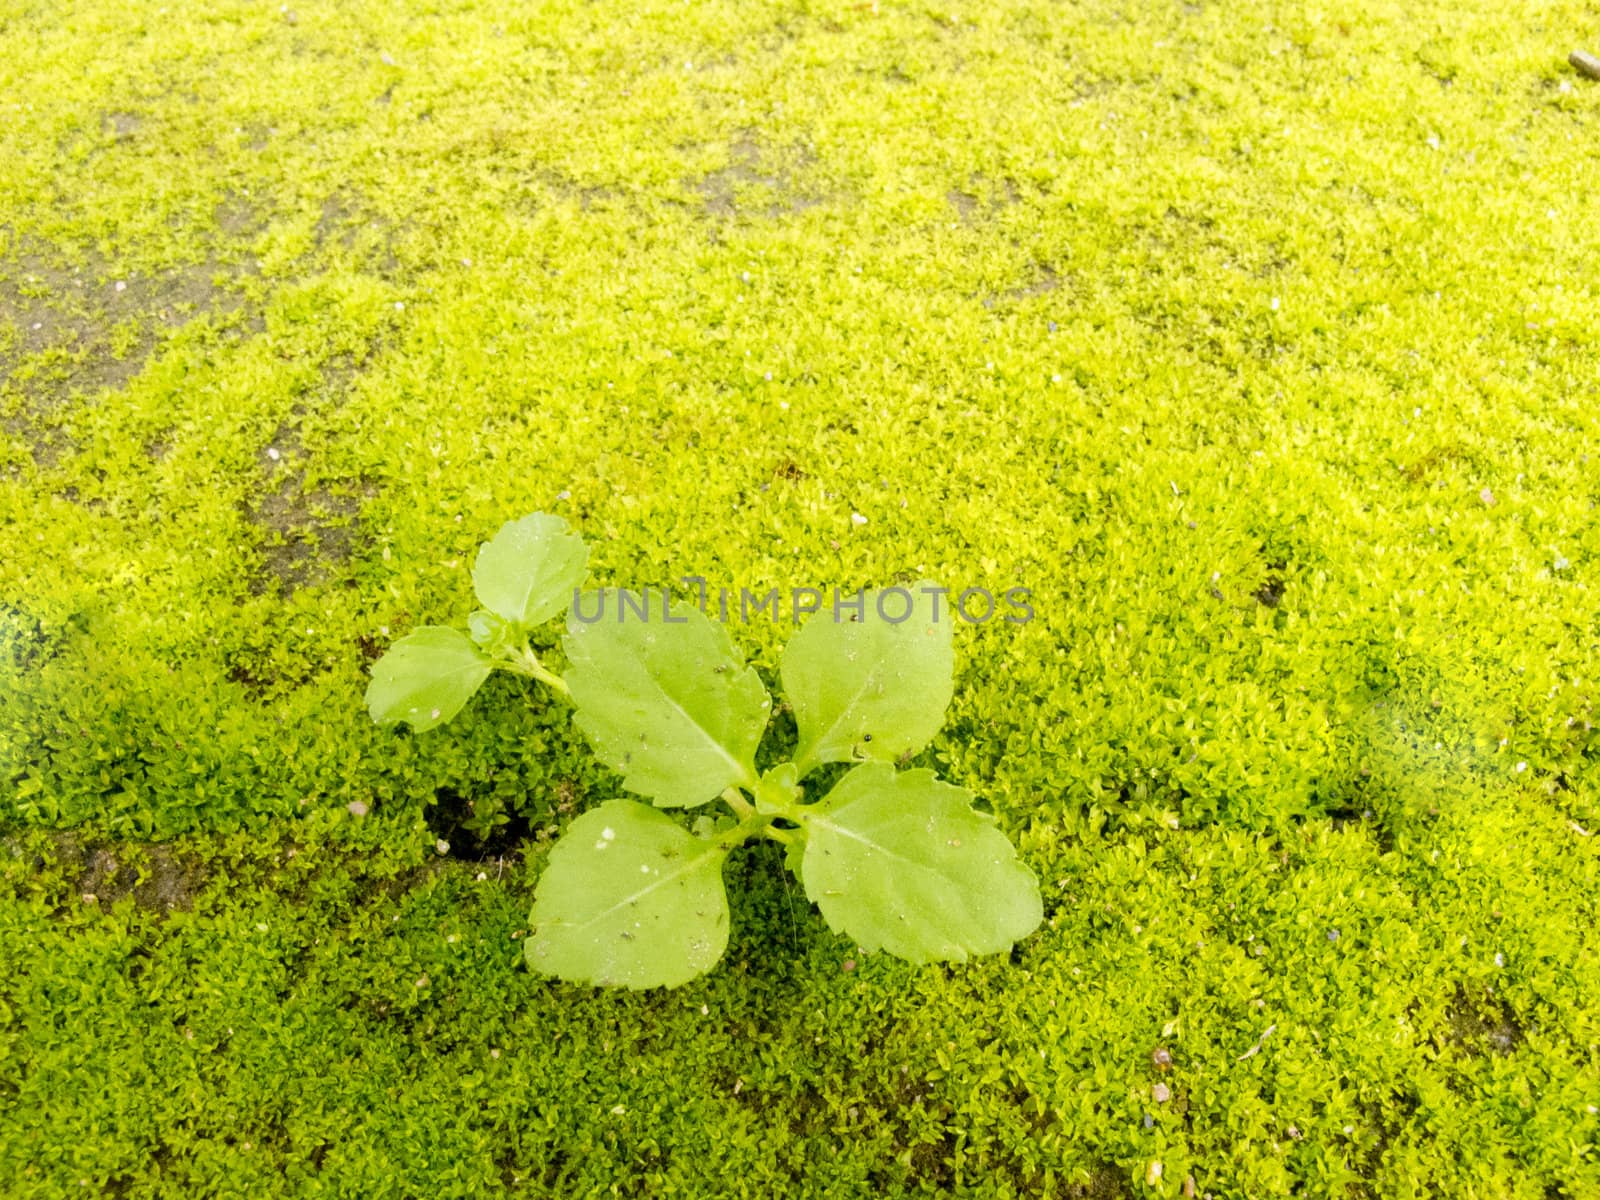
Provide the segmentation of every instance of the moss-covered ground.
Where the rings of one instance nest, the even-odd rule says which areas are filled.
[[[1599,86],[1565,66],[1568,49],[1600,41],[1594,0],[920,2],[222,3],[14,2],[0,9],[0,1183],[4,1196],[1207,1196],[1578,1198],[1600,1193],[1600,743],[1592,727],[1600,672]],[[400,632],[466,612],[472,550],[504,520],[536,509],[563,513],[595,545],[595,577],[615,583],[852,587],[931,575],[957,587],[1032,588],[1036,620],[962,627],[951,721],[922,761],[984,796],[1045,886],[1047,925],[1006,960],[921,969],[854,953],[760,850],[730,868],[734,941],[714,974],[677,992],[606,994],[538,980],[519,963],[531,893],[550,840],[571,814],[619,792],[546,694],[498,677],[454,725],[422,736],[373,728],[360,703],[369,662]],[[764,620],[736,632],[768,678],[785,630]]]

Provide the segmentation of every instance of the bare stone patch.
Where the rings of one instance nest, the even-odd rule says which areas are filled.
[[[214,218],[217,229],[225,236],[231,239],[242,239],[254,236],[266,226],[267,221],[259,206],[246,195],[239,192],[230,192],[216,208]]]
[[[277,130],[260,122],[253,122],[241,127],[236,131],[245,149],[257,153],[266,149]]]
[[[387,277],[395,275],[400,270],[400,262],[394,248],[399,230],[371,208],[360,196],[348,191],[339,191],[329,196],[324,202],[313,234],[316,247],[322,250],[336,247],[368,262],[377,274]]]
[[[263,533],[262,570],[250,586],[254,595],[276,590],[287,596],[302,587],[319,585],[352,556],[360,534],[359,508],[376,490],[367,480],[343,481],[334,485],[308,486],[306,467],[310,454],[301,435],[304,423],[314,415],[338,409],[346,400],[362,368],[379,352],[379,343],[374,341],[359,360],[349,352],[335,355],[323,364],[321,383],[295,406],[255,457],[265,492],[248,510],[247,519]]]
[[[189,912],[206,881],[206,872],[199,859],[161,844],[83,842],[71,832],[55,835],[59,861],[68,866],[78,895],[67,899],[107,909],[126,897],[145,911],[164,917],[176,911]]]
[[[957,189],[952,189],[947,193],[946,200],[956,209],[959,219],[964,223],[972,225],[981,206],[978,197],[968,192]]]
[[[600,204],[613,198],[615,194],[612,189],[597,186],[581,184],[570,178],[553,171],[539,172],[538,177],[541,183],[561,197],[575,202],[581,212],[587,212]]]
[[[1447,1025],[1443,1035],[1443,1040],[1470,1055],[1490,1054],[1500,1056],[1512,1053],[1525,1039],[1525,1034],[1515,1012],[1506,1001],[1489,990],[1473,993],[1464,985],[1458,985],[1447,1014]]]
[[[698,178],[685,179],[685,184],[698,194],[708,215],[726,220],[748,212],[769,218],[802,212],[826,203],[828,197],[805,185],[804,175],[816,162],[815,155],[804,148],[787,162],[778,160],[769,148],[762,145],[752,130],[741,130],[729,146],[727,165]]]
[[[1062,281],[1055,269],[1047,265],[1040,265],[1037,269],[1037,277],[1031,282],[1012,288],[983,300],[983,306],[989,310],[1001,305],[1018,303],[1046,295],[1059,289]]]
[[[307,487],[301,472],[287,471],[276,489],[261,499],[250,512],[251,522],[268,533],[269,540],[262,553],[263,571],[251,584],[254,594],[263,594],[275,587],[285,595],[326,582],[334,568],[350,559],[357,540],[361,503],[375,491],[369,483],[358,483],[352,491],[336,491],[324,486]]]
[[[97,255],[73,266],[40,246],[28,246],[0,265],[0,389],[20,394],[5,422],[6,431],[28,442],[38,465],[50,467],[70,448],[70,438],[53,419],[72,398],[123,388],[140,372],[163,336],[202,316],[227,318],[245,307],[245,296],[233,283],[250,269],[214,258],[149,272],[127,271]]]
[[[946,195],[947,202],[954,208],[961,223],[971,226],[978,225],[1020,202],[1021,194],[1014,182],[1008,178],[993,180],[977,174],[964,187],[950,189]]]
[[[109,112],[101,115],[101,128],[116,139],[121,140],[132,138],[142,127],[142,118],[136,114],[127,112]]]

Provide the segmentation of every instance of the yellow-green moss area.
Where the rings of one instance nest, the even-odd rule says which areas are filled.
[[[89,0],[0,11],[0,1187],[9,1196],[890,1196],[1183,1196],[1340,1196],[1600,1196],[1600,836],[1600,601],[1599,87],[1564,64],[1573,46],[1600,47],[1593,2],[890,3],[120,3]],[[559,511],[586,535],[606,583],[853,587],[933,576],[955,587],[1032,588],[1036,620],[961,629],[952,719],[923,761],[985,798],[1045,884],[1049,925],[1007,961],[924,971],[853,953],[758,852],[730,870],[735,944],[712,977],[678,992],[623,997],[541,982],[520,968],[519,939],[545,845],[574,811],[617,794],[553,700],[497,678],[453,726],[421,737],[373,728],[360,703],[369,661],[405,629],[465,613],[472,550],[505,519]],[[784,631],[764,623],[737,632],[768,678]]]

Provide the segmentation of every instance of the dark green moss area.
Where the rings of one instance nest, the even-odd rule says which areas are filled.
[[[1578,1197],[1600,1194],[1600,966],[1596,966],[1600,491],[1594,157],[1600,90],[1563,61],[1597,26],[1593,4],[1002,3],[717,3],[140,6],[92,0],[0,12],[0,1177],[7,1195],[1163,1196],[1383,1196]],[[1049,925],[1006,960],[919,970],[853,952],[760,851],[729,869],[735,940],[715,974],[677,993],[613,996],[533,979],[518,952],[544,848],[573,814],[618,793],[551,698],[497,677],[453,726],[422,736],[373,728],[360,703],[369,663],[406,629],[465,615],[472,553],[504,520],[558,511],[585,535],[606,583],[853,588],[934,576],[954,587],[1032,588],[1035,620],[962,627],[951,720],[922,762],[984,797],[1044,884]],[[768,676],[786,630],[761,622],[735,632]]]
[[[528,859],[473,861],[241,838],[124,848],[41,831],[11,835],[3,850],[0,1098],[13,1113],[0,1153],[14,1194],[151,1195],[485,1195],[506,1184],[529,1195],[816,1194],[1141,1195],[1154,1161],[1170,1194],[1189,1173],[1213,1195],[1587,1194],[1595,1185],[1594,929],[1595,859],[1550,815],[1466,803],[1381,847],[1374,826],[1317,820],[1267,837],[1217,829],[1085,839],[1025,830],[1024,849],[1045,874],[1048,926],[1006,960],[926,970],[853,954],[782,881],[779,853],[765,846],[729,869],[736,923],[727,959],[710,978],[677,991],[623,995],[545,983],[519,966],[538,838]]]

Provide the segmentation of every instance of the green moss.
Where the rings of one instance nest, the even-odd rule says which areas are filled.
[[[10,829],[0,923],[0,1173],[19,1195],[365,1194],[771,1194],[1178,1195],[1187,1173],[1213,1195],[1582,1195],[1597,1191],[1595,948],[1597,482],[1591,153],[1600,93],[1561,62],[1592,12],[1583,5],[1234,4],[521,6],[143,8],[94,1],[0,17],[0,824]],[[590,995],[528,978],[514,945],[548,830],[615,790],[551,702],[497,679],[457,725],[422,737],[374,729],[360,708],[367,663],[394,635],[463,610],[471,551],[504,520],[543,508],[582,528],[605,580],[851,588],[930,574],[957,586],[1031,587],[1037,620],[961,630],[956,704],[930,762],[989,800],[1054,895],[1052,925],[1007,962],[920,972],[851,954],[761,855],[745,863],[730,959],[704,984],[665,996]],[[767,670],[784,632],[758,624],[739,634]],[[1166,1104],[1149,1099],[1155,1044],[1174,1052]]]

